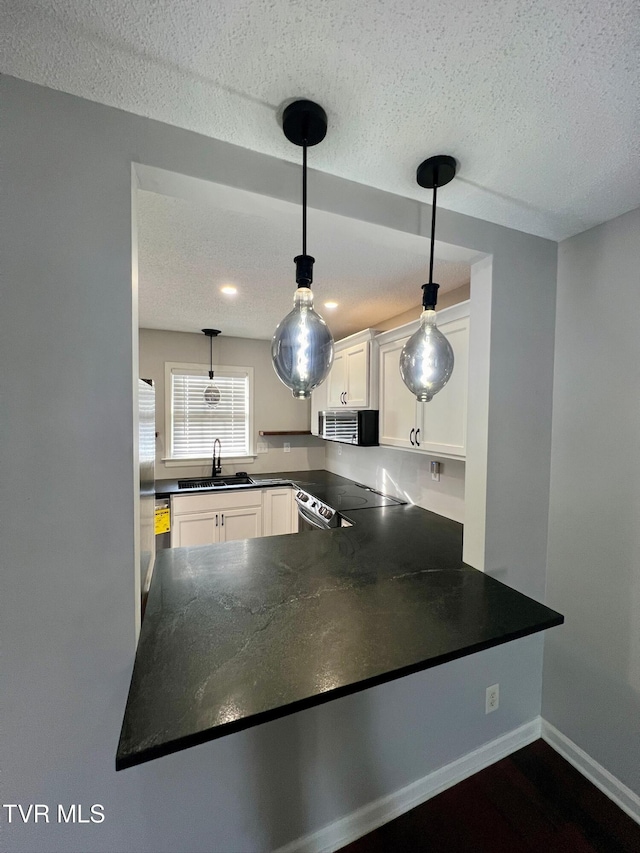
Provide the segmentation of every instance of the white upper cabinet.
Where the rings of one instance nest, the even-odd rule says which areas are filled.
[[[393,334],[397,329],[384,335],[385,340],[379,344],[380,372],[380,405],[379,438],[380,444],[401,447],[410,447],[415,446],[414,438],[417,425],[418,412],[416,398],[407,388],[401,378],[399,370],[399,362],[402,349],[408,338],[406,334],[393,340]]]
[[[438,312],[438,328],[447,337],[454,351],[454,371],[447,385],[428,403],[419,403],[403,383],[399,369],[400,353],[406,341],[419,325],[418,321],[378,335],[380,374],[380,444],[406,448],[448,457],[464,458],[466,454],[467,403],[469,340],[469,301]]]
[[[352,408],[366,408],[369,404],[369,390],[370,356],[371,341],[366,341],[347,348],[344,352],[346,383],[346,390],[345,399],[346,405]]]
[[[312,413],[316,413],[324,408],[331,409],[364,409],[377,407],[377,359],[373,357],[375,330],[367,329],[335,344],[334,363],[325,384],[326,403],[321,407],[312,402]],[[320,399],[322,386],[314,393]]]
[[[439,328],[447,338],[453,349],[455,359],[453,372],[446,386],[428,403],[422,403],[422,424],[419,438],[421,449],[435,453],[466,457],[468,365],[469,359],[469,314],[467,316],[446,321],[442,320]]]
[[[328,377],[324,384],[327,386],[327,408],[340,408],[344,403],[344,396],[346,392],[346,368],[345,352],[340,352],[336,351],[334,355],[334,359],[332,367]]]
[[[319,436],[319,412],[328,409],[328,394],[330,377],[328,377],[320,386],[312,391],[311,398],[311,421],[310,428],[313,435]]]

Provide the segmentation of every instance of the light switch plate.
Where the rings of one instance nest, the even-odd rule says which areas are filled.
[[[289,442],[284,442],[283,445],[283,449],[285,453],[289,453],[291,449],[291,446]]]
[[[268,452],[268,444],[265,442],[260,442],[260,440],[257,444],[257,453],[259,454],[263,454]]]

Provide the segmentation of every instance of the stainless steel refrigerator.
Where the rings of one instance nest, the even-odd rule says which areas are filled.
[[[139,414],[139,468],[140,490],[140,558],[139,572],[141,597],[141,613],[143,613],[152,573],[155,556],[154,516],[155,510],[155,390],[152,380],[139,379],[138,386]]]

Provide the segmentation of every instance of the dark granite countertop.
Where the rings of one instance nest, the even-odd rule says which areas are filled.
[[[353,527],[261,538],[201,547],[160,550],[144,617],[116,760],[116,769],[122,769],[563,623],[563,616],[461,562],[462,525],[411,505],[352,511]],[[284,476],[322,498],[321,488],[336,485],[335,476],[326,472],[294,472]]]
[[[224,489],[211,489],[218,493],[230,490],[234,488],[240,490],[255,489],[288,484],[298,486],[312,493],[321,500],[325,499],[323,495],[326,489],[342,485],[352,485],[353,481],[322,469],[284,472],[265,473],[250,475],[254,481],[254,485],[229,487]],[[206,492],[206,489],[178,489],[178,478],[170,479],[156,480],[156,498],[167,498],[174,494],[189,494]]]

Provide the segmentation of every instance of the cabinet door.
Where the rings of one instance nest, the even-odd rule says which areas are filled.
[[[428,403],[419,404],[422,410],[420,421],[420,449],[429,452],[464,457],[466,453],[467,402],[469,336],[469,316],[439,325],[440,331],[447,337],[454,351],[454,369],[451,377],[446,386]]]
[[[417,412],[417,401],[404,384],[400,375],[399,368],[400,353],[407,339],[405,338],[380,345],[380,431],[379,438],[380,444],[411,448],[412,429],[415,436]]]
[[[319,436],[319,412],[328,408],[328,396],[329,376],[321,385],[312,391],[311,396],[311,419],[310,428],[313,435]]]
[[[280,489],[266,489],[264,493],[263,508],[263,532],[264,536],[287,534],[293,532],[292,523],[292,516],[293,490],[288,487]]]
[[[217,512],[203,512],[201,513],[191,513],[184,515],[174,515],[172,520],[171,539],[171,547],[199,546],[212,544],[218,541],[216,525]]]
[[[369,341],[348,348],[344,353],[346,378],[346,403],[349,408],[366,408],[369,403]]]
[[[327,391],[327,408],[341,408],[344,406],[343,399],[343,395],[346,390],[345,363],[345,351],[335,353],[332,367],[328,378],[326,381],[328,386]]]
[[[220,542],[225,542],[260,537],[262,533],[262,506],[252,506],[250,507],[237,507],[219,512],[219,525],[218,530]]]

